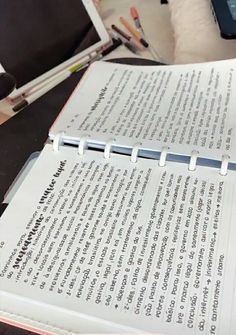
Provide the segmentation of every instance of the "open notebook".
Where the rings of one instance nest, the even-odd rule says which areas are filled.
[[[28,329],[32,327],[43,333],[66,335],[84,332],[138,332],[142,331],[168,334],[236,334],[235,314],[236,226],[233,221],[236,214],[235,195],[236,176],[235,129],[236,84],[235,59],[204,64],[169,66],[135,66],[96,62],[88,70],[50,130],[49,135],[52,142],[47,144],[0,220],[0,316],[2,321],[17,324]]]

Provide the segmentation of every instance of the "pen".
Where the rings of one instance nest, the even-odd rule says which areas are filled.
[[[97,61],[105,57],[105,56],[109,54],[121,45],[122,45],[122,40],[118,37],[112,37],[112,45],[111,45],[105,49],[95,57],[92,61],[88,63],[88,65],[94,61]]]
[[[143,37],[145,38],[149,45],[149,50],[154,60],[161,61],[165,63],[165,62],[156,50],[151,44],[145,33],[140,21],[139,15],[137,10],[135,7],[131,7],[130,10],[131,15],[134,21],[136,27],[139,32],[141,32]]]
[[[136,30],[136,28],[131,25],[124,17],[120,17],[120,20],[121,22],[125,27],[139,42],[146,48],[148,47],[148,44],[142,36],[140,32]]]
[[[138,54],[138,50],[136,46],[136,45],[133,44],[125,39],[120,35],[120,38],[117,33],[112,31],[108,28],[109,32],[110,35],[114,37],[112,38],[119,39],[123,45],[133,53],[136,54]]]
[[[143,35],[145,35],[145,34],[140,21],[137,9],[135,7],[131,7],[130,10],[131,15],[134,21],[135,25],[138,30],[142,32]]]
[[[12,108],[14,112],[18,112],[36,100],[63,81],[69,77],[72,73],[76,72],[81,69],[85,66],[91,61],[96,58],[97,54],[96,52],[93,58],[89,56],[84,57],[80,62],[73,65],[68,69],[64,70],[60,73],[54,76],[54,77],[47,81],[42,83],[30,91],[27,92],[24,99],[17,104]]]
[[[100,53],[94,52],[89,56],[85,56],[85,57],[81,59],[79,63],[74,63],[71,67],[56,74],[53,77],[49,78],[38,84],[32,88],[23,95],[28,96],[36,92],[40,89],[46,85],[47,85],[58,78],[58,77],[63,75],[65,71],[70,71],[66,73],[68,73],[68,78],[73,72],[77,72],[80,68],[81,70],[85,65],[90,63],[91,61],[99,59],[105,56],[117,48],[122,44],[122,42],[119,38],[119,42],[117,38],[112,38],[112,44],[110,45]],[[62,80],[64,80],[62,76],[61,76]]]
[[[115,25],[113,23],[112,26],[111,26],[113,30],[115,30],[117,33],[128,41],[132,43],[138,48],[141,50],[143,50],[143,47],[140,43],[136,43],[136,42],[131,36],[127,34]]]
[[[69,68],[56,75],[45,83],[45,81],[27,93],[26,97],[12,108],[14,112],[18,112],[36,100],[63,81],[68,78],[71,74],[76,72],[80,70],[94,61],[102,58],[114,50],[123,43],[122,42],[121,39],[117,39],[113,38],[112,41],[112,45],[111,45],[100,53],[101,54],[96,53],[92,54],[94,57],[88,56],[84,57],[80,62],[81,63],[76,63]]]
[[[66,73],[64,72],[68,73],[68,77],[74,72],[78,71],[78,70],[83,68],[85,64],[86,64],[91,60],[95,58],[99,54],[96,52],[92,52],[91,55],[83,57],[82,59],[72,64],[67,68],[44,80],[25,92],[24,95],[24,96],[28,96],[36,92],[43,87],[49,84],[60,76],[61,76],[63,82],[63,75]]]
[[[27,106],[45,94],[54,87],[56,86],[64,80],[68,78],[70,75],[69,73],[65,72],[59,76],[37,91],[28,96],[13,107],[13,111],[15,112],[19,112],[19,111]]]
[[[101,56],[100,58],[104,57],[113,51],[121,45],[122,45],[122,40],[119,38],[112,37],[112,43],[113,41],[112,45],[107,48],[101,52],[99,56]]]

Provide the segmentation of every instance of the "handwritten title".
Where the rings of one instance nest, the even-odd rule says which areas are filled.
[[[98,98],[91,108],[91,111],[94,111],[98,106],[104,98],[105,96],[105,94],[107,90],[107,86],[105,86],[100,92]]]
[[[34,237],[37,233],[43,221],[44,223],[44,218],[43,214],[40,214],[38,218],[36,219],[34,224],[32,228],[28,234],[26,238],[22,244],[21,250],[19,252],[15,260],[15,262],[13,266],[14,269],[19,269],[24,256],[25,256]],[[66,162],[66,160],[62,161],[60,161],[59,166],[56,171],[53,175],[54,178],[51,181],[47,187],[44,191],[42,196],[40,197],[39,204],[44,204],[50,193],[54,190],[56,183],[56,178],[60,177],[61,173],[65,170],[64,169]]]

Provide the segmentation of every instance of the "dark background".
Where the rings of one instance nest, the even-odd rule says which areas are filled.
[[[81,51],[101,40],[98,35],[85,8],[80,0],[14,0],[0,0],[0,39],[1,43],[0,50],[0,62],[6,71],[13,75],[17,81],[17,88],[23,85],[65,61]]]

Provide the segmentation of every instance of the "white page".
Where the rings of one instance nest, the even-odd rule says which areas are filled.
[[[78,156],[73,148],[63,148],[58,152],[53,152],[51,145],[46,145],[41,155],[0,220],[0,304],[1,316],[9,312],[43,322],[60,330],[59,334],[66,334],[66,329],[76,333],[84,331],[82,319],[86,320],[87,332],[92,332],[99,319],[114,322],[99,329],[127,331],[134,329],[168,334],[235,334],[235,325],[231,328],[231,315],[235,314],[233,303],[233,294],[235,286],[235,275],[236,255],[234,218],[236,214],[235,199],[235,172],[230,171],[226,177],[220,176],[218,170],[198,166],[195,172],[188,172],[186,164],[167,162],[166,167],[159,167],[157,161],[141,159],[132,164],[129,157],[112,154],[111,159],[105,159],[102,153],[87,151],[84,156]],[[128,328],[119,328],[119,324]],[[37,305],[33,300],[40,301]]]
[[[198,64],[166,66],[140,66],[124,65],[101,62],[97,62],[91,66],[65,106],[62,112],[50,131],[50,136],[54,137],[57,133],[63,131],[70,140],[75,140],[85,135],[90,135],[92,141],[103,143],[112,138],[116,140],[116,144],[129,147],[141,141],[141,148],[161,151],[164,145],[169,148],[169,152],[186,155],[191,155],[192,150],[198,150],[200,156],[218,160],[221,160],[223,154],[229,155],[232,162],[236,161],[235,147],[236,143],[235,128],[235,120],[236,96],[233,92],[236,88],[236,77],[235,73],[236,59]]]

